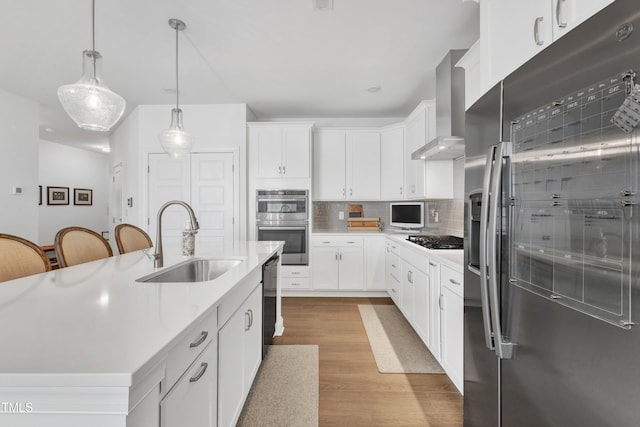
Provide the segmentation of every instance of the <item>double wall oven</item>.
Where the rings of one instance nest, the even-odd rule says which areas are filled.
[[[308,265],[309,243],[309,199],[308,190],[256,190],[256,213],[257,241],[284,241],[281,265]]]

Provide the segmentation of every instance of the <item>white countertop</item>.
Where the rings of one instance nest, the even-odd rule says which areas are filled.
[[[325,235],[329,236],[334,235],[376,236],[388,237],[406,245],[410,249],[422,252],[431,257],[438,258],[441,262],[446,264],[453,268],[462,272],[464,263],[464,250],[460,249],[455,250],[447,249],[428,249],[413,243],[407,241],[409,234],[385,230],[381,232],[315,232],[311,235]]]
[[[130,386],[157,354],[169,348],[180,333],[218,303],[240,281],[258,268],[274,253],[282,249],[282,242],[236,242],[220,251],[206,251],[196,247],[196,257],[244,258],[246,260],[213,281],[187,284],[165,283],[140,283],[135,280],[154,271],[153,261],[140,251],[11,281],[0,283],[0,386]],[[176,247],[165,247],[165,268],[184,261]]]

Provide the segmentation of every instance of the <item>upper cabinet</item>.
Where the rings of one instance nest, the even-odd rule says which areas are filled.
[[[614,0],[482,0],[480,4],[480,61],[481,65],[480,80],[481,93],[483,93],[549,45],[612,2]]]
[[[381,170],[380,147],[380,132],[376,130],[344,130],[333,129],[329,130],[318,130],[313,133],[313,192],[315,200],[380,200],[380,178]]]
[[[405,162],[405,143],[404,139],[405,129],[403,125],[396,125],[385,128],[381,131],[380,149],[381,155],[381,184],[380,191],[382,200],[400,200],[404,198],[405,190],[404,180],[405,178],[404,166]]]
[[[311,130],[312,124],[308,123],[299,124],[295,123],[248,123],[249,129],[249,143],[252,154],[254,177],[258,179],[271,178],[281,179],[290,178],[310,178],[310,152]]]

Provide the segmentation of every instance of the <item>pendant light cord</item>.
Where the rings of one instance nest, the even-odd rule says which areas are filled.
[[[178,41],[179,25],[176,25],[176,77],[176,109],[179,109],[179,83],[178,58]]]
[[[93,51],[92,55],[93,75],[94,81],[97,81],[97,77],[96,64],[97,59],[96,56],[97,56],[95,48],[95,0],[92,0],[92,53]]]

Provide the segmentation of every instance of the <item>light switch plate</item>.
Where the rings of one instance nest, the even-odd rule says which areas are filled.
[[[339,210],[338,215],[339,220],[344,220],[344,211],[340,211]]]

